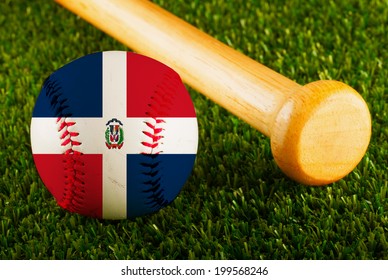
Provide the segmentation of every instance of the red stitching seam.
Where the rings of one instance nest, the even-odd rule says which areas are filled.
[[[162,124],[167,122],[160,116],[166,116],[173,106],[174,93],[179,85],[180,80],[176,76],[166,73],[163,78],[162,82],[156,87],[148,105],[149,109],[146,115],[152,119],[145,122],[147,130],[142,131],[148,138],[150,140],[141,142],[142,146],[147,147],[147,152],[141,152],[141,154],[148,157],[140,164],[143,166],[144,170],[143,174],[147,176],[147,179],[143,182],[144,186],[143,192],[147,194],[148,202],[146,202],[154,211],[167,205],[171,202],[164,196],[163,175],[160,168],[160,161],[157,156],[164,151],[160,149],[160,145],[163,144],[162,139],[164,138],[163,133],[164,129]]]
[[[166,122],[163,118],[157,117],[161,115],[166,115],[172,106],[173,102],[173,97],[172,92],[174,92],[178,86],[178,82],[175,77],[171,77],[167,74],[164,78],[161,84],[157,85],[153,95],[151,97],[151,101],[148,105],[150,110],[145,114],[153,119],[153,123],[145,121],[145,125],[153,131],[151,133],[145,130],[141,132],[148,137],[149,137],[149,141],[144,141],[140,143],[146,147],[151,148],[151,152],[143,152],[140,154],[158,154],[164,152],[162,151],[153,152],[160,144],[163,143],[159,141],[165,137],[161,134],[164,130],[161,124]]]
[[[142,145],[146,147],[151,148],[151,152],[141,152],[141,154],[158,154],[162,152],[162,151],[153,152],[158,147],[161,142],[159,142],[164,136],[159,134],[162,133],[163,129],[162,127],[158,127],[161,123],[165,123],[165,121],[156,117],[152,117],[154,124],[150,122],[145,121],[145,123],[152,131],[152,133],[147,131],[142,131],[143,134],[150,138],[150,141],[146,142],[146,141],[141,142]]]
[[[82,158],[83,154],[75,149],[82,144],[82,143],[74,139],[80,134],[78,132],[74,132],[71,128],[76,124],[76,122],[68,120],[68,118],[62,117],[57,117],[58,130],[61,141],[61,146],[65,147],[63,160],[65,175],[65,186],[62,200],[57,202],[60,206],[70,211],[77,212],[77,210],[83,207],[83,202],[85,194],[85,165]]]

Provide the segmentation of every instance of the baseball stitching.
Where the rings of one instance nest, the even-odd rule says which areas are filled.
[[[140,163],[144,170],[142,173],[150,178],[150,179],[143,181],[143,185],[145,185],[143,192],[147,194],[148,202],[146,202],[151,208],[155,208],[155,210],[162,208],[172,202],[164,197],[164,192],[161,167],[160,166],[161,161],[159,155],[163,152],[162,148],[164,136],[163,134],[164,130],[163,126],[166,122],[166,120],[157,116],[166,115],[172,107],[174,94],[172,94],[179,84],[179,82],[177,78],[169,73],[166,73],[163,78],[162,82],[156,87],[149,103],[148,104],[149,109],[145,114],[152,119],[149,121],[145,121],[145,129],[142,133],[147,136],[148,141],[140,142],[146,148],[141,154],[145,157],[144,161]]]
[[[142,174],[150,178],[143,181],[144,189],[143,191],[147,196],[148,201],[145,202],[149,207],[156,211],[171,203],[164,195],[163,180],[163,173],[161,169],[161,160],[159,156],[163,151],[162,149],[164,136],[163,133],[166,120],[157,116],[165,115],[171,110],[173,103],[173,93],[179,85],[179,79],[170,73],[166,73],[161,83],[155,89],[148,105],[148,110],[146,113],[150,120],[144,122],[145,126],[142,132],[148,140],[140,142],[145,149],[139,153],[145,158],[140,164],[143,170]],[[72,114],[69,112],[68,99],[63,97],[62,88],[53,76],[49,76],[44,83],[43,87],[46,91],[46,95],[50,101],[50,105],[57,117],[57,128],[63,149],[63,162],[65,174],[65,188],[61,199],[57,201],[60,206],[72,212],[81,212],[85,195],[85,164],[82,158],[83,154],[78,148],[83,144],[78,140],[79,132],[75,131],[76,122],[71,119]]]
[[[46,96],[50,98],[50,104],[55,113],[58,117],[56,122],[57,124],[57,128],[63,149],[63,161],[65,177],[64,183],[65,183],[64,191],[62,197],[58,202],[59,205],[65,209],[74,212],[79,212],[83,207],[83,202],[85,194],[85,164],[82,157],[83,153],[77,150],[82,143],[77,138],[80,134],[74,130],[76,124],[77,123],[71,120],[71,113],[65,112],[69,107],[67,104],[67,99],[63,97],[62,88],[56,80],[51,76],[45,80],[43,87],[46,91]]]

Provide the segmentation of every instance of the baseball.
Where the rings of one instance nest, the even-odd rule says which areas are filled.
[[[108,51],[90,54],[75,60],[55,71],[45,80],[33,111],[31,123],[31,144],[34,161],[38,172],[44,184],[54,197],[59,205],[66,210],[88,216],[104,219],[121,219],[137,217],[155,212],[171,203],[179,193],[191,173],[196,157],[198,142],[198,127],[194,107],[189,95],[178,74],[167,66],[151,58],[130,52],[118,51]]]

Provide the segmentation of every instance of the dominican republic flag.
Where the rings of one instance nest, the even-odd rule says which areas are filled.
[[[191,172],[196,156],[198,140],[198,131],[195,111],[190,97],[177,73],[163,64],[150,58],[129,52],[110,51],[91,54],[78,59],[57,70],[47,78],[38,97],[33,113],[31,125],[31,140],[33,156],[39,175],[60,206],[70,211],[84,215],[106,219],[121,219],[140,216],[157,211],[172,202],[185,183]]]

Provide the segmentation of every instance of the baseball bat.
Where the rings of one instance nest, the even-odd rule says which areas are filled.
[[[351,172],[361,160],[367,149],[371,135],[371,118],[366,102],[354,89],[339,81],[318,81],[302,86],[231,48],[149,1],[141,0],[55,0],[60,4],[135,51],[161,61],[179,73],[185,83],[206,96],[266,135],[270,137],[272,153],[276,162],[286,175],[302,184],[311,185],[324,185],[337,181]]]

